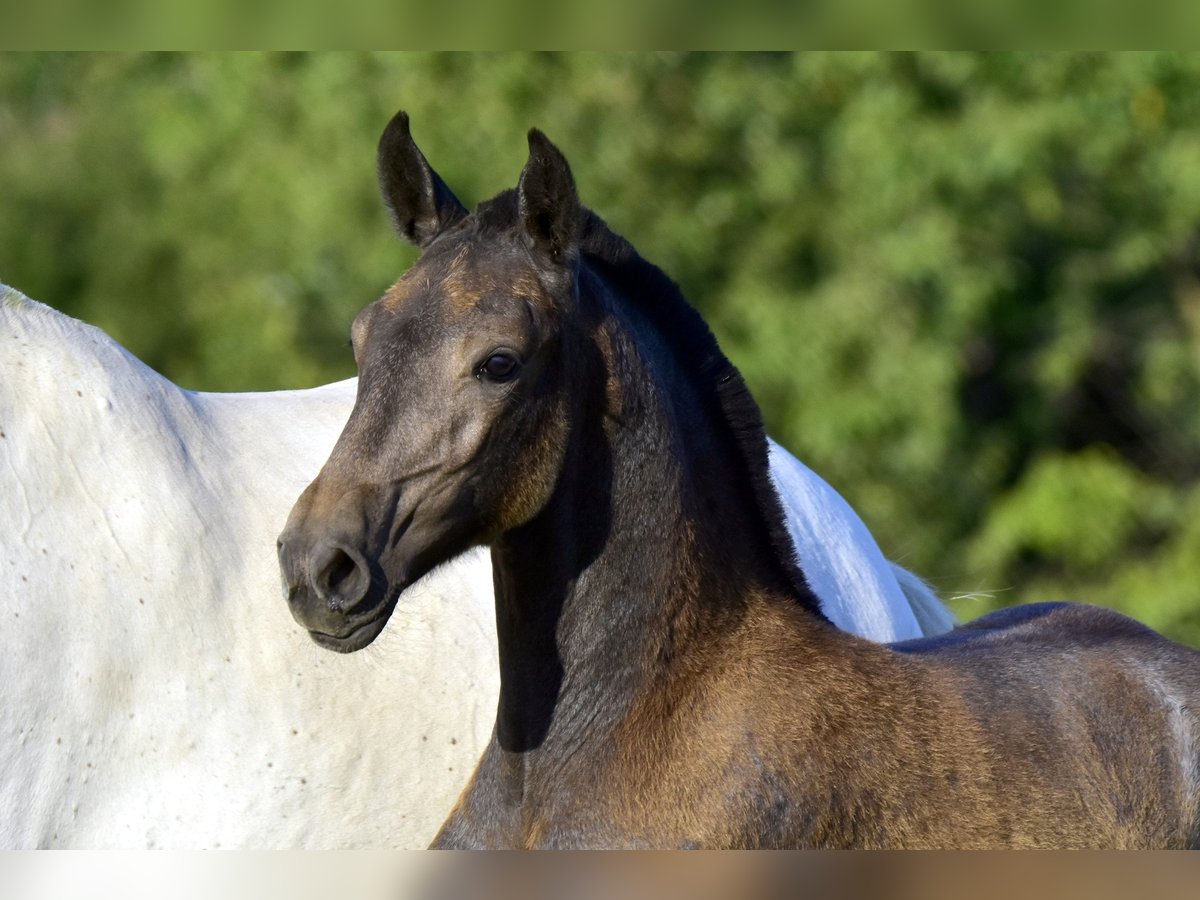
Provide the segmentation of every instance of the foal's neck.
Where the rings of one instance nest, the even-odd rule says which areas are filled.
[[[738,629],[755,599],[816,606],[815,598],[767,543],[763,518],[778,512],[763,507],[748,485],[747,461],[736,437],[722,428],[721,413],[677,379],[669,365],[648,363],[633,345],[604,345],[598,356],[625,369],[619,400],[596,398],[574,428],[560,484],[549,504],[532,522],[507,533],[493,546],[502,689],[496,737],[504,750],[523,753],[560,742],[571,749],[587,738],[603,740],[641,694],[660,690]],[[763,472],[752,474],[767,479],[765,437],[760,433]]]

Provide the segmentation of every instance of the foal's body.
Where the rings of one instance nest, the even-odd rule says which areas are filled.
[[[1200,691],[1195,655],[1161,658],[1146,679],[1131,679],[1124,667],[1083,661],[1090,638],[1101,637],[1110,650],[1135,659],[1162,639],[1113,613],[1072,604],[1037,608],[1042,619],[1011,626],[1025,610],[999,612],[961,630],[935,653],[925,639],[889,649],[824,629],[777,597],[752,599],[743,628],[683,655],[633,700],[611,731],[587,724],[552,732],[536,751],[509,752],[494,738],[472,783],[434,844],[443,847],[629,847],[1182,848],[1197,846],[1195,715],[1164,683],[1189,683],[1192,698]],[[566,695],[558,708],[572,708],[580,698]],[[821,665],[797,667],[797,659],[821,659]],[[1129,721],[1145,722],[1144,729],[1130,734]],[[1179,738],[1162,744],[1163,733]]]
[[[330,459],[294,509],[280,546],[293,614],[325,646],[352,652],[373,640],[406,586],[446,555],[477,542],[492,546],[501,685],[495,732],[472,779],[434,844],[443,847],[932,847],[1026,846],[1185,847],[1197,842],[1200,656],[1115,613],[1084,606],[1032,606],[1004,612],[929,642],[874,646],[832,628],[796,565],[767,467],[767,448],[758,411],[739,375],[671,282],[579,204],[566,161],[535,131],[520,184],[467,215],[417,150],[400,115],[380,141],[381,182],[397,226],[425,250],[415,267],[354,323],[360,395]]]
[[[939,638],[887,647],[845,636],[821,617],[814,600],[765,546],[752,490],[714,491],[744,464],[710,444],[683,445],[674,430],[682,420],[692,428],[713,413],[653,351],[650,334],[688,327],[673,314],[645,316],[601,292],[581,297],[578,310],[605,359],[621,360],[624,397],[606,418],[584,416],[566,453],[556,490],[539,516],[493,541],[502,691],[496,729],[476,776],[434,845],[446,847],[784,847],[1185,846],[1196,837],[1200,656],[1113,612],[1077,605],[1018,607]],[[613,475],[602,483],[583,476],[599,445],[606,447]],[[601,233],[584,242],[586,261],[603,269],[607,243]],[[602,534],[593,521],[599,508],[612,516]],[[746,395],[726,401],[741,416]]]

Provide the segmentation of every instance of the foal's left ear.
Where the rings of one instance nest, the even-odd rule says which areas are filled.
[[[529,157],[518,182],[518,207],[526,238],[531,247],[559,265],[570,266],[578,253],[578,231],[580,216],[580,206],[573,177],[566,159],[541,131],[533,129],[528,133]]]

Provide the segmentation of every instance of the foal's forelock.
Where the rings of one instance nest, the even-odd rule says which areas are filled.
[[[478,234],[479,224],[473,217],[459,225],[457,234],[445,237],[447,244],[424,257],[386,292],[379,304],[385,309],[397,313],[410,309],[416,304],[434,302],[435,312],[451,324],[463,321],[486,300],[534,303],[547,310],[553,301],[551,288],[539,278],[523,249],[510,237],[499,243],[496,236]]]

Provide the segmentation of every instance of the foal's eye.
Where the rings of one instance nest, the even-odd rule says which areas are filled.
[[[517,372],[519,368],[519,362],[514,356],[508,353],[498,352],[489,356],[478,369],[478,377],[501,382],[511,379]]]

